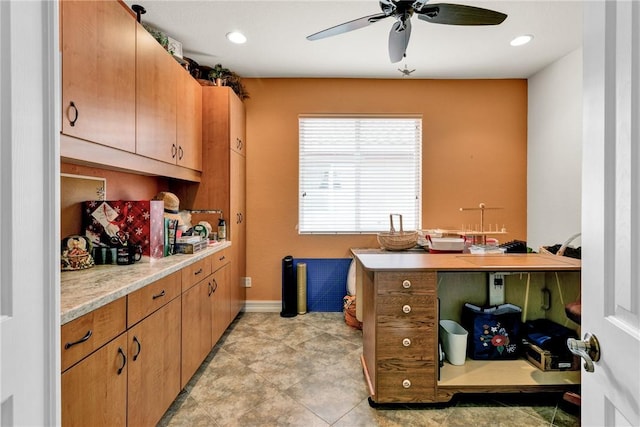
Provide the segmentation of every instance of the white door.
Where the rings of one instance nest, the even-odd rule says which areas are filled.
[[[640,2],[625,0],[584,2],[584,117],[582,235],[583,254],[582,261],[583,305],[582,332],[594,334],[600,342],[601,360],[595,364],[593,373],[582,371],[582,390],[581,421],[584,426],[640,426],[640,156]]]
[[[0,296],[0,426],[44,426],[60,424],[59,384],[59,269],[59,156],[56,134],[59,97],[58,44],[58,19],[57,2],[50,1],[34,2],[0,0]]]

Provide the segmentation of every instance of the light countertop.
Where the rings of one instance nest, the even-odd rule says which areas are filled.
[[[67,323],[85,314],[133,292],[214,253],[231,246],[231,242],[226,241],[215,244],[194,254],[179,254],[159,259],[124,266],[118,265],[99,265],[85,270],[61,272],[60,301],[61,325]]]
[[[457,271],[581,271],[581,261],[573,258],[544,254],[488,254],[482,255],[458,253],[430,254],[423,250],[397,251],[388,251],[377,249],[352,249],[352,252],[366,269],[377,271],[412,270]]]

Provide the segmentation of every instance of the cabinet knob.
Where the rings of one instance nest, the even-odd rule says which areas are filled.
[[[408,289],[411,287],[411,282],[408,280],[404,280],[402,283],[403,288]]]
[[[407,389],[411,387],[411,381],[408,379],[404,379],[402,383],[403,388]]]
[[[403,346],[408,347],[411,345],[411,340],[408,338],[404,338],[402,342]]]
[[[405,305],[402,307],[402,311],[406,314],[410,313],[411,311],[411,306],[409,305]]]
[[[78,119],[79,114],[78,111],[77,107],[73,101],[71,101],[69,106],[69,110],[73,109],[75,114],[74,113],[74,118],[70,120],[70,126],[74,127]]]

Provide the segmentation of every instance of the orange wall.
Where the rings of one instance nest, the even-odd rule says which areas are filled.
[[[279,300],[281,296],[281,259],[287,255],[303,258],[324,257],[348,257],[350,247],[377,247],[375,235],[298,235],[296,228],[298,211],[298,115],[310,113],[402,113],[421,114],[423,118],[423,228],[459,228],[463,224],[479,224],[479,212],[459,212],[460,207],[477,207],[481,201],[489,207],[504,208],[485,212],[485,224],[505,226],[509,232],[502,240],[526,240],[527,80],[377,80],[354,79],[243,79],[251,98],[245,101],[247,117],[247,276],[252,277],[252,287],[247,290],[247,300]]]

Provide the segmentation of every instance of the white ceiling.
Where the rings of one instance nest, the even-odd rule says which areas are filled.
[[[183,44],[183,54],[202,65],[211,66],[220,63],[243,77],[313,77],[380,78],[403,78],[398,68],[416,69],[410,78],[526,78],[557,59],[582,46],[582,2],[577,0],[523,1],[444,0],[440,2],[470,5],[499,11],[508,15],[507,19],[499,26],[471,27],[431,24],[412,17],[412,32],[405,60],[395,64],[390,63],[387,47],[389,30],[394,22],[394,18],[387,18],[367,27],[326,39],[307,41],[306,36],[341,23],[381,12],[377,0],[326,1],[322,0],[275,1],[259,0],[210,1],[192,0],[125,0],[126,5],[140,4],[147,10],[141,20],[163,31]],[[225,34],[235,30],[243,32],[249,40],[243,45],[235,45],[226,40]],[[515,47],[509,46],[510,39],[523,34],[532,34],[536,37],[527,46]]]

